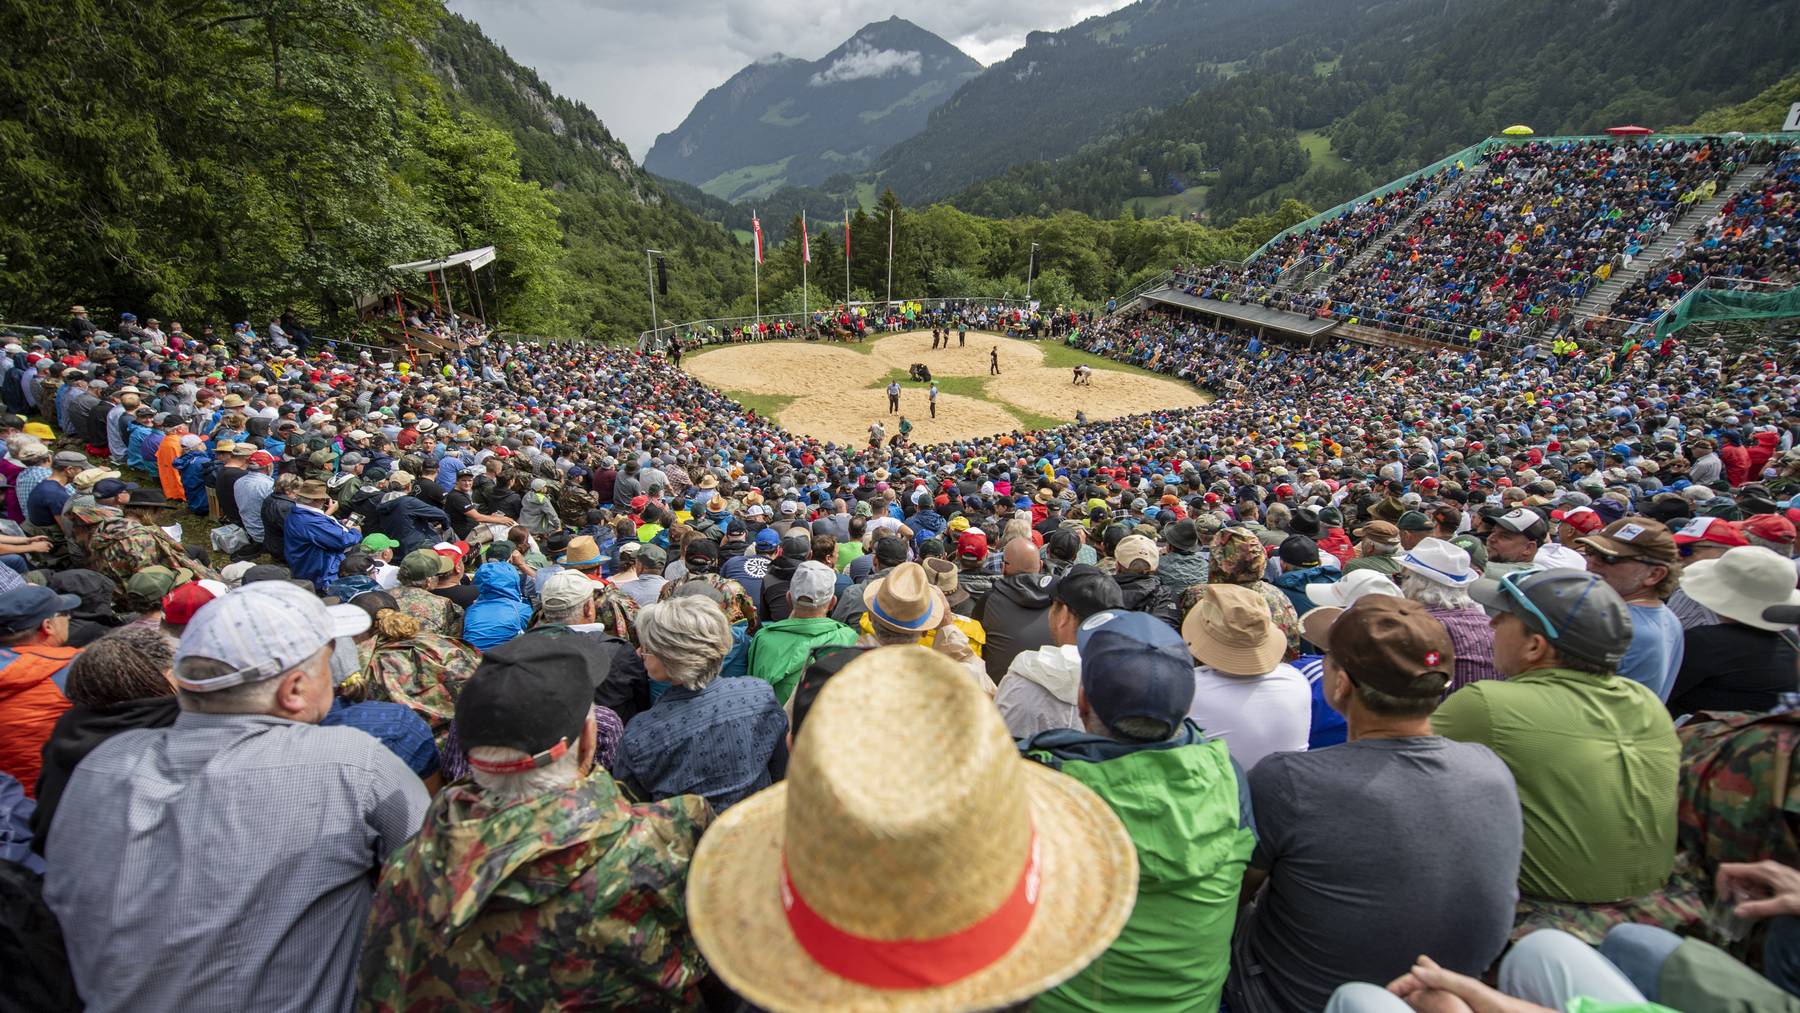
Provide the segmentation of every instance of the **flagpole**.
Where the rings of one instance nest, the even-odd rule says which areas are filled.
[[[760,338],[760,280],[761,240],[759,218],[753,208],[753,227],[755,231],[753,258],[753,270],[755,293],[755,309],[756,337]]]
[[[846,205],[844,212],[845,246],[844,256],[846,285],[845,292],[845,307],[848,311],[851,300],[850,247],[849,218]]]
[[[802,224],[803,228],[801,249],[802,257],[803,295],[803,317],[810,318],[808,290],[807,269],[810,257],[808,232],[805,212],[803,209],[802,218]],[[807,319],[802,319],[803,326],[807,323]]]
[[[662,251],[646,249],[647,275],[652,313],[652,334],[651,345],[656,345],[660,339],[659,321],[657,316],[653,254],[658,254]]]
[[[888,248],[887,283],[887,302],[891,310],[892,296],[892,262],[894,239],[894,226],[895,212],[890,207],[889,216],[890,230]]]

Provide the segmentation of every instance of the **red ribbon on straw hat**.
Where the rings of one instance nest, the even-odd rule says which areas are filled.
[[[837,928],[807,904],[790,878],[784,853],[781,886],[784,911],[797,942],[820,966],[847,980],[877,988],[904,989],[936,987],[959,981],[995,963],[1017,943],[1029,926],[1038,903],[1040,869],[1039,843],[1034,829],[1027,860],[1013,891],[991,914],[961,930],[934,938],[882,940],[859,936]]]

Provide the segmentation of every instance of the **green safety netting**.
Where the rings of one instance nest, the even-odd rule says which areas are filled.
[[[1728,291],[1716,289],[1699,289],[1689,294],[1656,322],[1655,333],[1658,339],[1677,332],[1692,324],[1708,321],[1789,318],[1800,318],[1800,286],[1785,289],[1757,291]]]

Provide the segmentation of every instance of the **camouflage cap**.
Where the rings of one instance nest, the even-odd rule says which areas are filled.
[[[1211,577],[1216,582],[1248,584],[1262,579],[1267,563],[1267,556],[1262,541],[1252,529],[1245,527],[1224,527],[1214,536],[1211,555]]]
[[[122,512],[119,508],[102,506],[95,504],[85,504],[70,507],[69,513],[79,522],[87,524],[98,524],[108,519],[122,517]]]

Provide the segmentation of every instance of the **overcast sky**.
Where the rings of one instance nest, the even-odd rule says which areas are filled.
[[[1028,31],[1061,28],[1125,5],[1130,0],[979,0],[969,3],[916,0],[842,0],[825,4],[772,0],[449,0],[450,9],[474,21],[516,60],[535,69],[555,90],[589,105],[640,162],[657,134],[675,128],[701,96],[750,62],[778,52],[813,60],[834,49],[864,24],[899,15],[944,38],[985,65],[1005,58],[1022,44]]]

